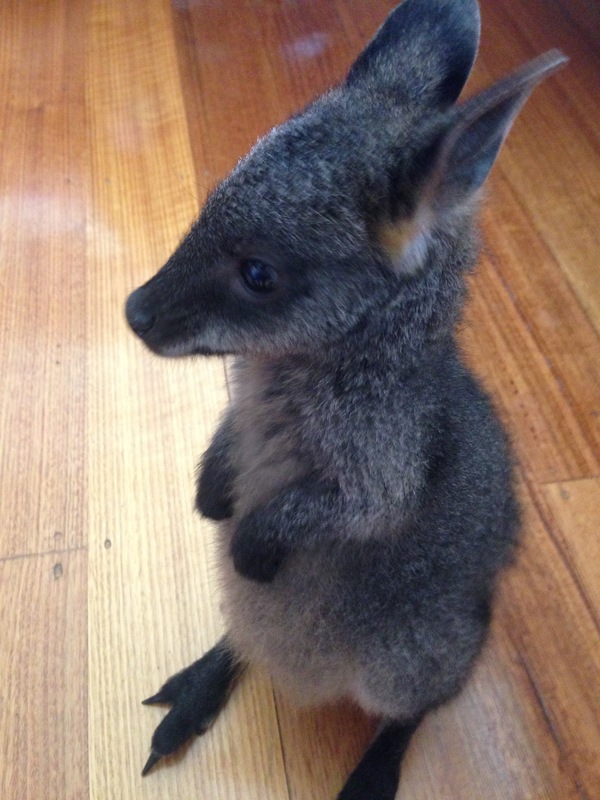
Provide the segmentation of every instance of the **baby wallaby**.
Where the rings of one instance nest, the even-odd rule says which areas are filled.
[[[228,632],[203,658],[169,680],[148,702],[173,705],[155,732],[145,770],[211,725],[246,663],[262,664],[277,683],[306,704],[346,698],[382,721],[377,735],[339,795],[339,800],[393,800],[403,754],[423,715],[458,693],[485,639],[496,577],[514,552],[518,518],[506,438],[487,397],[462,361],[453,335],[465,296],[465,277],[477,257],[476,199],[512,122],[533,88],[567,59],[557,51],[548,52],[462,105],[455,104],[469,75],[477,50],[480,24],[477,0],[406,0],[392,12],[341,83],[260,140],[210,196],[197,221],[165,266],[127,300],[127,320],[152,351],[165,356],[235,354],[235,396],[199,466],[196,503],[200,514],[218,521],[219,559]]]

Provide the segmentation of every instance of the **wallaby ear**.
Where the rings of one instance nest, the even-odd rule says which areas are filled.
[[[430,204],[439,210],[447,209],[467,199],[483,184],[518,113],[534,88],[568,61],[567,57],[559,50],[551,50],[524,65],[513,74],[501,80],[460,107],[458,119],[446,134],[440,146],[434,169],[429,180],[428,194]]]
[[[519,111],[534,88],[543,80],[567,62],[568,58],[559,50],[551,50],[528,63],[515,72],[459,107],[457,117],[437,146],[423,183],[415,210],[411,218],[388,223],[380,229],[380,241],[398,268],[412,273],[422,262],[431,230],[443,220],[464,209],[473,199],[487,177],[499,151]]]
[[[480,28],[480,18],[477,0],[404,0],[387,18],[376,34],[351,67],[346,82],[348,86],[365,85],[369,90],[394,96],[398,102],[410,102],[437,107],[449,106],[456,101],[471,71],[478,47]]]

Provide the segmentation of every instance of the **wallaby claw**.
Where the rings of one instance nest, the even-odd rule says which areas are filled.
[[[162,689],[154,695],[142,701],[142,705],[147,705],[164,704],[170,702],[171,698],[167,695],[169,694]]]
[[[161,760],[162,756],[152,751],[141,773],[142,777],[146,776],[159,761]]]

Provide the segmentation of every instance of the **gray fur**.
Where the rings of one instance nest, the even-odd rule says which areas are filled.
[[[478,46],[478,4],[469,0],[406,0],[390,17],[350,71],[349,78],[263,138],[213,193],[188,235],[161,271],[128,299],[129,323],[152,349],[163,355],[236,354],[234,398],[200,468],[197,501],[200,512],[219,521],[219,566],[230,641],[241,658],[260,664],[302,703],[347,698],[383,718],[412,722],[459,691],[485,637],[496,576],[513,556],[518,519],[507,441],[488,399],[462,361],[453,335],[465,295],[464,275],[476,261],[477,237],[474,216],[476,196],[516,113],[535,84],[559,65],[561,56],[550,55],[461,107],[453,104],[467,78]],[[242,283],[241,271],[249,259],[265,262],[277,271],[279,281],[274,292],[256,295]]]

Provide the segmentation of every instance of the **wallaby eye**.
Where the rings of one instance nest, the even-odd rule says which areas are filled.
[[[257,259],[246,259],[241,262],[240,271],[242,279],[245,285],[251,292],[259,294],[269,294],[274,292],[277,287],[278,277],[276,270],[268,264]]]

